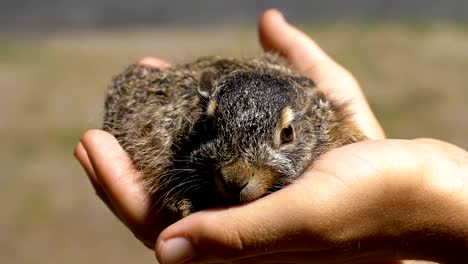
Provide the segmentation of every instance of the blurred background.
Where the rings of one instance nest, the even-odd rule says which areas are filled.
[[[390,138],[434,137],[468,148],[468,1],[438,0],[389,1],[384,0],[272,1],[181,1],[141,0],[137,1],[47,0],[40,1],[26,0],[0,1],[0,150],[0,263],[155,263],[153,253],[142,246],[96,197],[84,173],[71,154],[84,130],[100,127],[105,89],[112,77],[126,66],[145,56],[154,55],[175,62],[187,61],[201,55],[249,56],[260,52],[256,32],[256,23],[262,11],[270,7],[279,7],[288,19],[312,36],[334,58],[355,74]]]

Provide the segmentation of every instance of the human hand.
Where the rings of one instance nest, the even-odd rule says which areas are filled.
[[[458,147],[436,140],[422,139],[417,140],[381,140],[361,142],[345,146],[326,153],[298,180],[288,187],[248,204],[226,209],[206,210],[195,213],[170,226],[159,235],[155,250],[160,263],[387,263],[401,259],[422,259],[452,263],[467,263],[468,215],[468,153]]]
[[[129,158],[112,135],[101,130],[90,130],[82,136],[80,142],[75,149],[75,155],[85,170],[97,194],[113,212],[135,235],[149,247],[153,248],[157,236],[169,223],[162,211],[155,215],[150,213],[151,209],[151,202],[144,190],[137,180],[137,172],[133,167]],[[265,13],[260,22],[260,40],[265,50],[277,52],[286,57],[292,65],[313,79],[323,91],[328,94],[351,102],[350,110],[356,113],[355,118],[362,131],[372,138],[383,138],[383,132],[372,113],[356,81],[347,71],[333,61],[311,40],[296,29],[284,23],[281,15],[275,11],[270,11]],[[169,67],[170,64],[160,59],[148,57],[139,62],[154,67]]]
[[[467,172],[467,155],[465,151],[446,143],[433,140],[381,140],[357,143],[333,150],[323,156],[295,183],[280,191],[246,205],[219,210],[207,210],[193,214],[167,228],[159,237],[155,249],[158,260],[163,263],[279,263],[371,263],[410,258],[444,260],[459,256],[455,248],[443,243],[450,241],[464,244],[457,233],[464,230],[456,220],[448,225],[457,226],[454,230],[440,229],[436,223],[448,224],[447,218],[439,218],[445,213],[463,211],[454,200],[465,199],[466,190],[457,187],[464,185]],[[308,37],[286,23],[278,12],[272,10],[265,13],[260,22],[260,36],[263,49],[277,51],[284,56],[300,71],[314,80],[319,88],[330,96],[352,101],[351,110],[360,129],[372,139],[384,139],[384,133],[372,113],[355,79],[344,69],[333,61]],[[424,240],[424,229],[436,233],[438,241]]]
[[[98,130],[91,130],[83,136],[75,151],[75,154],[85,169],[98,194],[118,217],[127,225],[132,232],[149,247],[153,246],[155,239],[161,230],[169,224],[165,220],[164,215],[150,216],[150,205],[145,193],[133,176],[137,174],[131,164],[130,160],[114,138],[108,133]],[[268,11],[263,17],[260,24],[260,33],[262,44],[265,49],[278,51],[286,57],[293,65],[313,79],[324,92],[340,99],[351,99],[351,109],[355,114],[355,119],[361,130],[371,138],[375,139],[384,138],[383,132],[368,106],[360,89],[353,77],[345,70],[330,59],[308,38],[296,29],[286,24],[280,15],[274,11]],[[161,256],[161,249],[164,241],[171,237],[170,230],[177,233],[178,223],[170,228],[160,236],[157,248],[159,258],[168,256]],[[167,63],[154,59],[147,59],[143,63],[159,67],[168,67]],[[258,201],[264,200],[268,204],[269,199],[266,197]],[[200,217],[204,212],[190,217]],[[196,247],[204,246],[202,242]],[[237,252],[239,258],[242,252]],[[198,255],[200,259],[203,255]]]
[[[154,210],[153,205],[150,198],[141,184],[138,180],[138,173],[134,168],[129,156],[122,148],[115,137],[109,133],[102,130],[92,129],[83,134],[79,142],[75,148],[74,154],[84,169],[96,193],[108,207],[133,233],[142,242],[149,248],[153,249],[157,236],[162,230],[170,224],[164,211]],[[171,66],[170,64],[160,59],[148,57],[141,60],[139,63],[153,67],[162,68]]]

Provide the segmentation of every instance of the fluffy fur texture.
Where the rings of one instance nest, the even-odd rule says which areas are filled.
[[[344,106],[331,100],[315,88],[311,80],[295,72],[279,57],[267,54],[250,60],[210,57],[165,69],[158,69],[134,64],[117,77],[109,88],[105,104],[104,129],[116,136],[122,146],[129,154],[149,191],[155,199],[155,208],[168,210],[177,220],[195,211],[211,207],[249,202],[281,188],[292,182],[320,155],[333,148],[365,139],[364,135],[353,125]]]

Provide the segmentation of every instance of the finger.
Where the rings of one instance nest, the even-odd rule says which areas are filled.
[[[101,184],[97,178],[91,163],[89,159],[88,155],[81,142],[79,142],[74,150],[74,154],[84,169],[94,189],[96,194],[106,205],[112,212],[116,217],[121,218],[117,211],[114,208],[107,195],[102,188]]]
[[[260,21],[259,30],[260,40],[265,50],[278,52],[287,58],[289,62],[301,72],[311,77],[323,91],[327,93],[350,94],[355,95],[356,91],[359,87],[351,74],[335,62],[307,35],[293,26],[287,23],[282,14],[276,10],[269,10],[265,12]],[[329,85],[330,79],[337,81],[346,85],[337,85],[339,84]]]
[[[378,122],[372,112],[358,84],[352,75],[346,70],[334,61],[311,39],[305,34],[294,27],[287,23],[282,15],[279,11],[273,9],[265,12],[261,18],[259,24],[259,33],[261,44],[266,51],[275,51],[287,58],[289,62],[301,72],[312,79],[316,84],[318,88],[331,97],[341,101],[350,102],[349,109],[354,115],[354,117],[361,130],[369,137],[373,139],[379,139],[384,138],[384,133]]]
[[[150,201],[142,185],[138,180],[138,175],[128,155],[121,147],[116,139],[110,134],[101,130],[90,130],[84,134],[81,140],[83,146],[89,155],[89,159],[96,173],[96,178],[101,185],[109,200],[112,205],[121,217],[121,219],[134,233],[138,238],[148,245],[153,245],[156,235],[155,231],[148,228],[148,217]]]
[[[145,57],[138,62],[139,64],[157,68],[165,68],[170,67],[170,64],[167,62],[161,59],[153,57]]]
[[[116,207],[123,212],[138,219],[142,217],[146,212],[144,207],[146,199],[145,192],[137,181],[137,173],[132,166],[132,163],[126,152],[122,149],[116,139],[111,135],[106,132],[98,130],[90,130],[83,135],[82,139],[82,143],[88,154],[91,162],[96,172],[96,176],[101,185],[110,197]]]
[[[255,256],[269,252],[275,252],[279,249],[283,250],[294,249],[303,250],[329,246],[324,238],[327,234],[326,230],[318,231],[314,234],[324,234],[324,237],[312,236],[305,230],[305,220],[309,225],[314,225],[315,218],[307,217],[316,213],[314,208],[305,209],[298,206],[293,207],[289,204],[300,204],[299,202],[295,203],[293,194],[297,190],[292,186],[245,205],[221,210],[207,210],[195,213],[183,219],[164,230],[158,238],[155,248],[157,258],[160,263],[183,263],[191,259],[196,262],[201,260],[208,262],[223,262],[244,257]],[[316,223],[315,228],[326,229],[325,225],[320,225]],[[291,199],[284,199],[285,195]]]
[[[74,155],[81,165],[87,174],[93,184],[99,185],[96,178],[94,170],[87,154],[81,142],[79,142],[75,148],[74,151]]]
[[[262,46],[266,51],[278,52],[283,56],[300,71],[304,73],[310,73],[316,83],[321,76],[317,73],[318,67],[334,65],[334,63],[325,52],[324,53],[315,42],[302,32],[287,23],[283,15],[278,10],[272,9],[266,11],[262,16],[259,23],[259,35]]]

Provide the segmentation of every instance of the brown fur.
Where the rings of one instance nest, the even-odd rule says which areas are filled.
[[[128,152],[149,192],[156,196],[155,207],[171,211],[176,219],[183,217],[195,211],[214,206],[247,202],[258,198],[285,186],[298,177],[320,155],[330,149],[362,140],[366,138],[353,124],[344,106],[324,96],[314,85],[312,81],[295,72],[279,57],[267,54],[256,58],[245,60],[241,59],[210,57],[165,69],[158,69],[134,64],[116,78],[107,93],[103,128],[116,136],[123,148]],[[294,128],[294,140],[289,143],[281,143],[281,130],[290,125]]]

